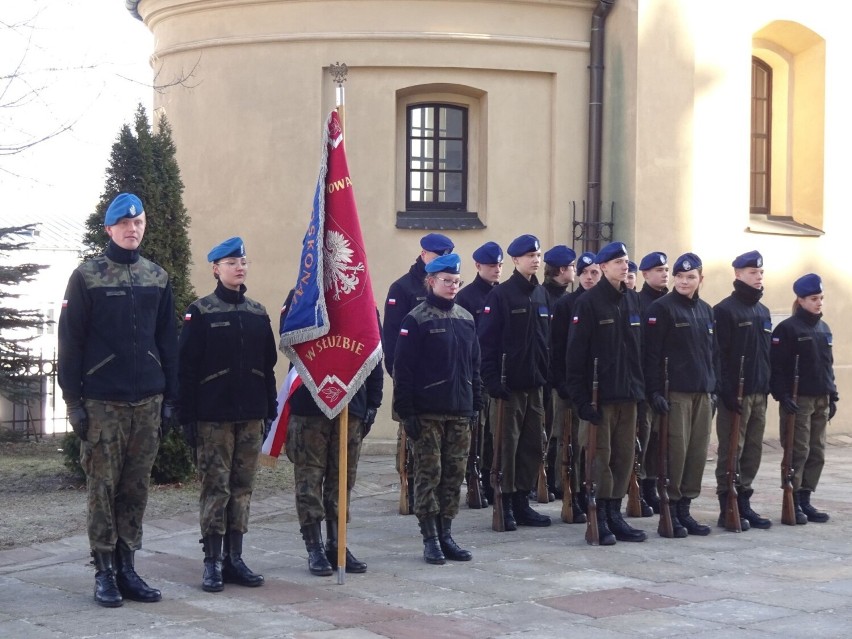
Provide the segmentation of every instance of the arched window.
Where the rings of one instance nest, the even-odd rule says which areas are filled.
[[[756,57],[752,57],[751,110],[751,154],[750,213],[769,214],[771,210],[771,160],[772,130],[772,69],[767,63]]]

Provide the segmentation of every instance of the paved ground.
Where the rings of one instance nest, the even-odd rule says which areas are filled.
[[[342,586],[335,577],[319,578],[308,575],[304,548],[296,524],[292,494],[255,502],[244,554],[250,566],[266,575],[266,586],[254,590],[228,585],[223,593],[207,594],[200,589],[201,558],[196,514],[145,523],[145,549],[136,556],[140,573],[163,592],[163,601],[155,604],[126,603],[121,609],[98,608],[92,601],[93,573],[84,536],[0,552],[0,637],[12,639],[91,637],[130,638],[292,637],[321,639],[526,637],[539,639],[587,636],[598,638],[691,636],[696,638],[849,637],[852,633],[852,497],[848,473],[852,465],[852,436],[831,437],[827,468],[814,503],[832,513],[830,523],[791,527],[780,525],[779,453],[777,442],[767,442],[753,506],[776,522],[770,530],[732,534],[715,527],[710,537],[669,540],[656,536],[656,519],[631,520],[650,534],[647,543],[620,543],[613,547],[589,547],[583,540],[584,526],[558,523],[560,501],[541,507],[558,522],[549,528],[498,534],[490,530],[491,510],[462,510],[454,528],[455,538],[475,553],[473,562],[431,566],[425,564],[415,518],[397,515],[398,487],[392,458],[383,454],[362,458],[350,532],[350,548],[370,565],[366,575],[348,575]],[[712,462],[708,462],[704,493],[692,509],[706,523],[715,523],[717,512],[712,492]]]

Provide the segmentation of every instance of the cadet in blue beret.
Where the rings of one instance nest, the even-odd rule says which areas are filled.
[[[718,396],[722,400],[717,413],[716,426],[719,451],[715,472],[720,509],[719,526],[724,528],[728,487],[728,450],[737,445],[735,472],[738,471],[736,488],[741,529],[753,528],[768,529],[772,522],[753,510],[750,501],[754,491],[752,484],[760,466],[766,417],[767,397],[770,390],[770,344],[772,325],[769,309],[761,303],[764,276],[763,259],[758,251],[750,251],[735,258],[732,263],[735,278],[733,293],[714,306],[714,316],[721,363]],[[740,414],[738,433],[733,433],[733,414]],[[741,369],[744,382],[742,399],[737,398]]]
[[[88,538],[96,569],[94,599],[100,606],[120,607],[125,599],[146,602],[160,601],[161,591],[148,586],[135,571],[135,553],[142,544],[142,523],[147,505],[149,480],[161,438],[168,434],[175,418],[177,393],[177,343],[173,294],[168,274],[159,266],[140,256],[139,249],[146,230],[146,216],[138,196],[122,192],[109,204],[103,221],[110,240],[104,254],[82,263],[70,276],[59,320],[59,347],[58,380],[67,406],[69,422],[81,442],[87,474],[88,504]]]
[[[816,509],[811,503],[811,495],[817,488],[825,462],[826,424],[835,416],[839,399],[833,368],[832,337],[831,329],[822,319],[824,297],[822,280],[818,274],[810,273],[797,279],[792,286],[796,296],[792,316],[779,323],[772,335],[770,354],[772,372],[770,382],[772,395],[780,404],[780,438],[792,470],[791,484],[793,489],[796,524],[823,523],[829,521],[829,514]],[[790,424],[793,424],[792,450],[787,450]],[[793,388],[797,374],[798,388],[795,396]]]
[[[625,282],[627,288],[631,290],[635,290],[636,286],[638,265],[632,261],[628,261],[628,273]]]
[[[483,390],[482,395],[482,406],[475,424],[471,444],[475,449],[468,467],[467,505],[471,508],[486,508],[493,499],[493,491],[490,480],[490,461],[493,455],[491,430],[489,416],[491,398]],[[503,251],[497,243],[490,240],[475,250],[472,255],[477,273],[475,278],[458,293],[455,302],[472,314],[477,327],[484,309],[486,296],[500,281],[503,263]],[[474,485],[478,474],[478,485]]]
[[[602,272],[602,277],[598,284],[578,298],[573,310],[572,325],[568,335],[566,363],[566,391],[575,404],[586,433],[592,428],[597,429],[597,447],[588,451],[587,468],[594,468],[592,480],[597,487],[597,505],[598,544],[611,545],[619,541],[641,542],[648,538],[643,531],[632,527],[622,518],[621,509],[633,466],[637,418],[637,405],[644,397],[641,363],[641,327],[638,294],[625,286],[629,257],[623,242],[612,242],[599,251],[596,257]],[[596,405],[592,401],[595,361],[598,369],[598,395]]]
[[[443,564],[446,560],[471,561],[472,554],[458,545],[452,535],[452,522],[458,513],[460,492],[470,447],[472,421],[481,407],[480,352],[472,315],[454,302],[461,285],[459,255],[452,253],[437,258],[426,265],[427,298],[403,318],[396,346],[393,408],[402,420],[406,436],[413,442],[415,477],[411,483],[415,485],[414,508],[424,543],[423,558],[429,564]]]
[[[645,391],[649,405],[657,415],[668,414],[668,435],[665,442],[667,465],[667,493],[674,537],[681,538],[691,535],[705,536],[711,533],[710,527],[695,520],[690,511],[691,504],[700,494],[711,428],[718,356],[714,332],[713,309],[698,296],[703,277],[702,261],[693,253],[685,253],[673,262],[674,290],[650,304],[645,321],[644,368]]]
[[[200,524],[204,553],[202,587],[207,592],[222,591],[226,582],[253,587],[264,584],[264,577],[249,570],[242,558],[243,537],[248,528],[250,504],[265,424],[277,415],[277,392],[274,369],[277,359],[276,341],[269,316],[262,305],[246,296],[245,282],[249,266],[243,241],[240,237],[232,237],[213,247],[206,255],[217,283],[213,293],[192,302],[186,311],[179,341],[179,413],[185,436],[193,451],[197,451],[197,465],[200,475]]]
[[[429,233],[420,239],[421,252],[408,271],[390,285],[384,307],[382,331],[383,360],[388,373],[393,379],[395,348],[403,318],[416,306],[426,299],[425,281],[426,277],[425,265],[440,256],[452,252],[454,244],[447,236],[437,233]],[[401,423],[398,429],[398,445],[397,464],[402,457],[408,466],[408,474],[413,476],[413,455],[405,454],[405,436]],[[401,514],[410,514],[413,510],[414,482],[408,482],[409,496],[406,507],[400,506]]]
[[[535,511],[529,506],[529,493],[536,486],[542,455],[544,403],[543,390],[549,376],[549,334],[550,312],[547,294],[536,277],[541,261],[540,243],[535,236],[526,234],[514,239],[508,249],[515,268],[510,278],[493,289],[488,295],[478,327],[479,340],[482,352],[482,379],[490,395],[494,400],[491,419],[496,424],[497,412],[502,411],[502,444],[499,453],[501,467],[492,470],[502,472],[501,491],[505,530],[515,530],[518,525],[535,526],[550,526],[550,518]]]
[[[639,471],[643,515],[647,514],[647,508],[652,509],[650,514],[659,513],[659,499],[656,489],[658,469],[657,427],[652,427],[653,422],[659,421],[659,417],[654,415],[643,400],[639,407],[638,435],[641,449]],[[642,274],[644,282],[638,293],[643,322],[647,317],[647,310],[653,302],[667,294],[670,269],[666,253],[655,251],[644,256],[638,265]]]

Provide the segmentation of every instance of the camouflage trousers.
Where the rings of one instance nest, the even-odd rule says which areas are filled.
[[[812,492],[816,490],[825,463],[826,429],[829,407],[829,398],[826,394],[819,396],[799,396],[797,400],[799,408],[794,419],[794,437],[792,457],[794,472],[792,483],[794,491],[804,490]],[[780,410],[780,436],[782,445],[786,446],[787,436],[787,415]]]
[[[423,414],[419,416],[421,427],[420,437],[414,444],[415,466],[415,479],[414,514],[420,519],[427,516],[436,515],[452,519],[458,514],[460,495],[460,488],[465,476],[467,457],[469,452],[471,435],[470,418],[454,415]]]
[[[737,490],[750,490],[761,463],[766,416],[767,396],[761,393],[743,396],[737,441]],[[728,455],[733,437],[733,428],[734,414],[720,403],[716,418],[716,427],[718,446],[717,462],[715,473],[717,484],[716,493],[722,494],[727,492]]]
[[[141,548],[142,536],[142,522],[147,504],[151,470],[159,448],[162,395],[157,395],[135,403],[86,400],[85,405],[89,420],[87,441],[81,442],[81,465],[86,474],[88,497],[87,528],[91,549],[97,552],[112,552],[120,538],[132,551]]]
[[[339,497],[338,489],[339,475],[339,417],[331,420],[324,416],[307,416],[291,415],[289,425],[286,449],[287,456],[294,465],[296,508],[301,527],[325,520],[337,520]],[[355,482],[362,441],[362,424],[358,417],[350,415],[348,423],[347,454],[347,505]]]
[[[203,537],[213,534],[223,535],[230,531],[245,533],[248,528],[250,505],[261,444],[263,420],[252,420],[240,422],[197,422],[198,455],[198,470],[201,478],[200,509],[200,527]]]

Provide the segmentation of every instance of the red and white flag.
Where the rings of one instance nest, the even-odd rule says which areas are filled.
[[[268,434],[262,445],[261,452],[277,460],[286,442],[290,413],[290,398],[301,385],[301,381],[295,368],[291,368],[282,385],[277,398],[278,406],[278,413],[272,423]]]

